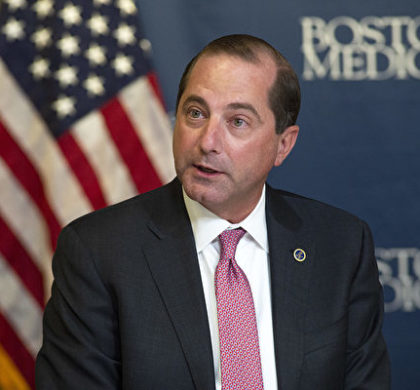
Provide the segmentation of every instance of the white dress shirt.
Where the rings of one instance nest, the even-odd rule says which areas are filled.
[[[191,223],[195,240],[208,315],[214,362],[216,385],[216,390],[221,390],[220,356],[217,309],[214,280],[215,272],[220,257],[220,246],[218,235],[227,229],[242,227],[247,232],[239,242],[235,257],[237,263],[246,275],[250,285],[254,301],[259,339],[259,343],[263,378],[264,390],[277,390],[277,382],[273,335],[269,267],[269,254],[265,210],[265,186],[257,205],[250,215],[238,224],[233,224],[215,215],[197,202],[192,200],[184,193],[184,199]]]

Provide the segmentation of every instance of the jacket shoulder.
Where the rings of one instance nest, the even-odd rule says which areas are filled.
[[[177,204],[177,198],[182,199],[182,193],[177,182],[172,182],[168,184],[146,193],[141,194],[102,209],[91,212],[76,219],[69,223],[63,230],[70,229],[85,233],[92,231],[96,233],[109,230],[115,231],[124,232],[134,227],[139,228],[152,218],[153,215],[160,212],[165,213],[171,203]]]
[[[268,193],[268,200],[269,208],[274,211],[274,215],[279,215],[295,225],[299,225],[303,224],[321,228],[322,227],[341,228],[355,228],[359,230],[362,226],[366,226],[366,223],[357,216],[345,210],[329,204],[297,194],[279,189],[274,189],[270,187]]]

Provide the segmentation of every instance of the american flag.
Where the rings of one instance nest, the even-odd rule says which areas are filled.
[[[71,220],[83,214],[157,187],[174,177],[172,158],[170,123],[162,104],[150,62],[150,42],[143,36],[135,3],[130,0],[1,0],[0,5],[0,389],[34,389],[34,361],[42,340],[41,317],[51,281],[50,263],[60,229]]]

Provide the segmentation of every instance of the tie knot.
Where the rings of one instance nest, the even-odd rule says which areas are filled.
[[[236,229],[229,229],[222,232],[219,236],[221,247],[221,258],[233,258],[235,254],[236,248],[240,239],[243,237],[246,232],[243,228],[238,228]]]

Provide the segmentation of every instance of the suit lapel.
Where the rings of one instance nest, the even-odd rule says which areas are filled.
[[[303,348],[304,318],[308,303],[308,289],[312,260],[314,256],[315,248],[310,239],[311,233],[306,231],[300,218],[284,199],[280,191],[275,191],[268,187],[267,196],[267,224],[269,244],[273,315],[273,325],[278,383],[280,389],[298,389],[300,372],[303,360]],[[306,259],[300,262],[295,259],[294,254],[295,249],[302,249],[306,255]]]
[[[160,204],[154,207],[157,211],[153,214],[149,227],[152,232],[151,239],[146,245],[144,251],[152,274],[158,287],[182,346],[196,389],[213,389],[215,384],[211,342],[206,308],[194,239],[189,220],[182,197],[181,185],[175,181],[168,186],[167,196],[162,197]]]

